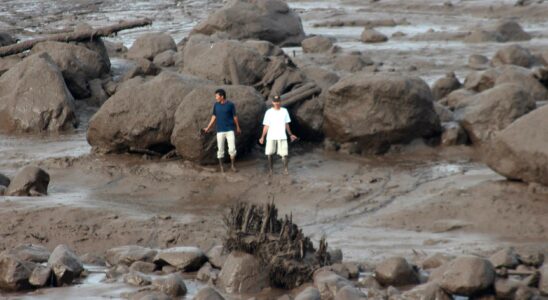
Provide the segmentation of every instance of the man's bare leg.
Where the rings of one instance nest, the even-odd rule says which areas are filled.
[[[222,160],[221,158],[217,159],[219,160],[220,172],[223,173],[224,173],[224,169]]]
[[[230,158],[231,162],[231,169],[233,172],[237,172],[238,171],[235,166],[235,161],[236,157],[235,156],[231,156]]]
[[[282,157],[282,159],[284,167],[284,174],[287,175],[289,174],[288,169],[288,158],[289,157],[286,156]]]
[[[272,155],[268,155],[268,161],[269,171],[269,175],[272,176],[273,174],[273,157]]]

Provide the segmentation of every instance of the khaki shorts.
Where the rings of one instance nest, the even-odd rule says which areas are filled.
[[[225,154],[225,140],[227,141],[228,147],[228,152],[230,157],[235,157],[236,153],[235,136],[234,131],[230,131],[226,132],[218,132],[217,135],[217,147],[218,145],[217,158],[219,159],[224,158]]]
[[[277,153],[279,156],[284,157],[288,155],[288,144],[287,139],[282,139],[284,140],[268,140],[266,141],[265,154],[268,155],[272,155]]]

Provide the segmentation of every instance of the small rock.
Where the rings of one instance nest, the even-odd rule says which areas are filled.
[[[123,280],[124,282],[133,286],[146,286],[151,284],[151,278],[148,276],[140,272],[136,271],[132,271],[124,275]]]
[[[221,272],[218,270],[213,268],[210,263],[205,263],[199,270],[195,278],[201,281],[207,282],[211,279],[213,283],[217,280],[219,272]]]
[[[52,270],[50,266],[47,266],[37,265],[32,272],[29,278],[29,283],[35,287],[42,287],[49,286],[51,278]]]
[[[301,292],[295,297],[295,300],[319,300],[321,299],[319,290],[316,288],[312,287],[308,287]]]
[[[458,295],[469,296],[481,293],[489,288],[493,285],[495,278],[495,271],[493,265],[488,260],[473,256],[461,256],[449,262],[446,270],[443,274],[440,286],[448,293]]]
[[[129,269],[131,270],[129,271],[134,271],[142,273],[151,273],[155,271],[156,267],[157,266],[153,263],[146,262],[140,261],[134,261],[136,262],[132,263]]]
[[[375,270],[375,276],[378,282],[384,285],[391,285],[398,286],[410,284],[415,284],[419,283],[418,273],[409,265],[405,259],[401,257],[394,257],[385,260],[378,265]]]
[[[32,272],[31,263],[29,263],[19,260],[16,256],[7,254],[2,254],[0,257],[0,290],[9,291],[18,291],[27,289],[31,288],[29,282],[29,278]]]
[[[374,29],[371,29],[365,28],[361,35],[361,41],[365,43],[378,43],[385,42],[388,40],[387,36]]]
[[[32,244],[23,244],[5,252],[14,255],[21,260],[30,262],[41,263],[47,262],[50,256],[50,251],[46,248],[40,245]]]
[[[186,295],[187,289],[182,277],[178,274],[171,274],[163,276],[153,279],[152,284],[155,288],[164,293],[170,296],[176,297]]]
[[[337,300],[350,300],[367,299],[367,297],[362,291],[352,286],[349,285],[345,286],[337,292],[334,299]]]
[[[314,277],[314,283],[315,287],[320,291],[321,299],[333,299],[338,292],[339,291],[346,286],[352,285],[352,283],[346,279],[340,276],[333,272],[323,270],[325,271],[315,272]]]
[[[343,258],[343,254],[341,249],[329,249],[328,251],[330,258],[331,263],[342,263]]]
[[[435,254],[428,256],[422,263],[422,268],[426,270],[431,269],[437,268],[444,264],[452,259],[453,259],[453,257],[440,253],[435,253]]]
[[[154,258],[154,262],[162,264],[166,264],[166,263],[175,267],[179,270],[186,272],[190,272],[198,270],[207,260],[205,253],[200,249],[196,247],[176,247],[159,251]]]
[[[519,264],[518,257],[515,252],[513,248],[505,248],[493,254],[489,259],[495,268],[499,268],[503,267],[511,269],[513,269]]]
[[[49,184],[50,178],[49,174],[42,169],[34,166],[27,166],[19,170],[11,182],[7,190],[7,195],[12,196],[41,196],[47,194],[47,189]]]
[[[194,296],[193,300],[224,300],[224,297],[216,290],[213,287],[207,286],[203,288]]]
[[[213,247],[208,251],[206,255],[210,264],[214,267],[220,269],[223,267],[224,262],[225,262],[228,255],[223,251],[223,247],[222,245],[218,245]]]
[[[129,245],[127,246],[116,247],[108,250],[106,254],[106,260],[110,266],[114,266],[119,264],[123,264],[127,266],[131,265],[133,262],[138,261],[152,262],[154,258],[158,251],[152,249],[134,245]]]
[[[219,275],[218,285],[223,288],[229,293],[254,293],[258,292],[263,288],[269,285],[267,272],[257,258],[249,254],[241,252],[232,252],[227,258]]]
[[[77,255],[66,245],[58,245],[54,250],[49,258],[48,263],[52,268],[55,278],[57,286],[61,286],[67,284],[71,284],[73,280],[80,276],[80,275],[84,269],[82,263]]]

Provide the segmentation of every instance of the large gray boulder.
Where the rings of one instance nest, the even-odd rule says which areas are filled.
[[[106,259],[110,266],[115,266],[119,264],[130,266],[133,262],[138,261],[152,262],[154,258],[158,251],[152,249],[134,245],[128,245],[126,246],[122,246],[109,249],[106,253]]]
[[[219,275],[218,284],[219,286],[229,293],[256,293],[269,285],[268,272],[263,266],[257,258],[249,254],[241,252],[232,252],[227,259]]]
[[[510,179],[539,183],[548,186],[548,137],[546,129],[548,125],[548,106],[543,106],[520,118],[498,133],[494,139],[489,143],[484,159],[488,166],[502,175]]]
[[[64,245],[60,245],[55,248],[50,257],[48,261],[48,265],[51,266],[53,272],[55,276],[55,282],[57,286],[60,286],[72,283],[73,280],[80,276],[80,275],[84,269],[82,263],[78,257],[68,246]]]
[[[498,66],[510,64],[519,66],[527,68],[531,67],[535,63],[535,58],[528,49],[516,44],[507,46],[497,51],[491,61],[494,66]]]
[[[357,73],[342,79],[329,89],[324,109],[324,128],[326,136],[339,143],[356,142],[360,152],[367,152],[382,153],[388,150],[391,144],[408,142],[416,138],[433,136],[441,133],[440,121],[433,107],[433,98],[429,87],[422,79],[415,77],[409,77],[393,74],[381,74]]]
[[[185,45],[183,51],[184,71],[197,76],[208,79],[220,84],[238,84],[251,85],[260,81],[265,74],[268,63],[267,59],[255,48],[239,41],[235,40],[217,40],[209,37],[198,35],[191,37]]]
[[[492,264],[495,268],[502,268],[502,267],[506,268],[513,269],[518,266],[519,263],[518,256],[515,252],[513,248],[505,248],[495,253],[489,257],[489,259]]]
[[[340,77],[334,72],[328,70],[324,68],[317,66],[309,66],[301,68],[302,72],[306,75],[306,77],[314,81],[323,91],[327,91],[327,89],[339,81]]]
[[[295,132],[300,136],[306,137],[307,140],[313,140],[320,141],[324,136],[323,131],[324,117],[323,113],[325,101],[325,96],[323,94],[317,97],[307,100],[293,110],[296,127],[294,124]]]
[[[32,265],[23,261],[19,260],[16,256],[7,254],[2,254],[0,257],[0,291],[15,291],[27,289],[31,287],[28,281],[33,269]]]
[[[170,265],[177,268],[179,270],[186,272],[190,272],[198,270],[207,260],[205,253],[199,248],[195,247],[176,247],[174,248],[170,248],[158,251],[154,259],[154,263],[161,265],[169,264]]]
[[[305,37],[300,17],[282,0],[230,0],[224,7],[212,14],[205,20],[193,28],[191,34],[198,33],[208,35],[218,34],[227,36],[232,39],[250,39],[265,40],[281,46],[299,45]]]
[[[10,69],[0,77],[0,131],[5,133],[22,132],[58,132],[76,127],[77,121],[74,111],[73,97],[68,90],[60,71],[49,55],[44,53],[30,56]]]
[[[473,256],[460,256],[449,262],[446,270],[443,274],[440,285],[447,293],[464,296],[473,296],[485,291],[489,288],[493,286],[495,279],[495,270],[491,263],[485,259]]]
[[[470,43],[497,42],[525,41],[531,39],[531,36],[522,29],[522,28],[517,22],[508,20],[502,20],[496,24],[489,26],[485,28],[477,28],[471,31],[470,34],[465,37],[464,41]]]
[[[236,145],[238,153],[246,153],[255,143],[260,130],[260,126],[265,108],[264,99],[252,87],[244,86],[204,86],[195,89],[185,97],[175,112],[175,126],[171,138],[171,143],[175,146],[178,153],[185,159],[196,162],[203,163],[208,163],[216,160],[215,154],[217,150],[216,137],[214,133],[203,134],[202,128],[206,126],[210,120],[213,104],[214,92],[218,88],[224,88],[227,94],[227,98],[235,104],[236,109],[242,133],[236,137]]]
[[[129,82],[121,87],[113,96],[108,99],[90,121],[86,139],[96,152],[121,152],[128,151],[133,148],[140,149],[149,149],[162,152],[172,148],[170,140],[175,122],[175,111],[185,96],[191,92],[194,88],[203,84],[202,80],[194,77],[167,72],[163,72],[152,80],[139,84],[133,84]]]
[[[537,105],[528,91],[517,85],[511,84],[502,84],[472,97],[474,98],[464,108],[457,111],[456,115],[461,125],[466,131],[473,144],[478,144],[486,141],[492,137],[494,133],[505,128],[518,118],[534,109]]]
[[[33,47],[31,53],[35,53],[46,52],[52,59],[61,71],[68,88],[72,94],[77,99],[82,99],[90,96],[89,84],[89,80],[102,77],[110,72],[110,64],[98,53],[85,47],[61,42],[46,41],[38,44]]]
[[[378,282],[386,286],[390,285],[395,286],[399,286],[419,283],[419,278],[417,273],[409,263],[405,259],[401,257],[394,257],[385,260],[375,267],[375,277]]]
[[[154,60],[155,56],[163,52],[168,50],[177,51],[177,47],[173,39],[170,35],[166,33],[155,32],[153,33],[145,33],[138,37],[134,42],[130,48],[127,53],[127,57],[133,59],[144,58],[150,60]]]
[[[49,174],[42,169],[38,167],[34,166],[26,166],[19,170],[11,182],[6,192],[6,195],[13,196],[41,196],[47,194],[47,189],[49,184],[50,178]]]
[[[12,56],[1,57],[0,60],[0,76],[3,74],[18,63],[22,61],[22,59],[20,56],[16,55],[10,55]]]

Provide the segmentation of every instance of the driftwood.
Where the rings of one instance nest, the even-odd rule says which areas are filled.
[[[259,206],[247,203],[238,203],[231,207],[230,212],[225,216],[224,221],[227,228],[227,235],[224,242],[224,251],[241,251],[257,256],[265,266],[270,278],[270,283],[274,286],[282,288],[293,288],[310,280],[314,271],[323,266],[330,264],[330,259],[325,238],[321,239],[318,250],[315,250],[309,238],[304,235],[301,229],[292,222],[292,216],[286,216],[278,220],[278,211],[274,204],[267,204],[263,206]]]
[[[311,97],[320,93],[321,93],[321,88],[314,83],[313,82],[309,82],[300,87],[297,88],[285,94],[281,95],[282,103],[282,107],[289,107],[310,98]],[[272,105],[272,100],[268,100],[268,105]]]
[[[109,36],[123,30],[150,25],[153,22],[149,19],[139,19],[141,20],[123,21],[117,24],[90,30],[57,34],[45,36],[30,40],[2,47],[0,47],[0,57],[3,57],[23,52],[30,49],[38,43],[46,41],[71,42],[72,41],[82,41],[91,40],[97,37]]]

